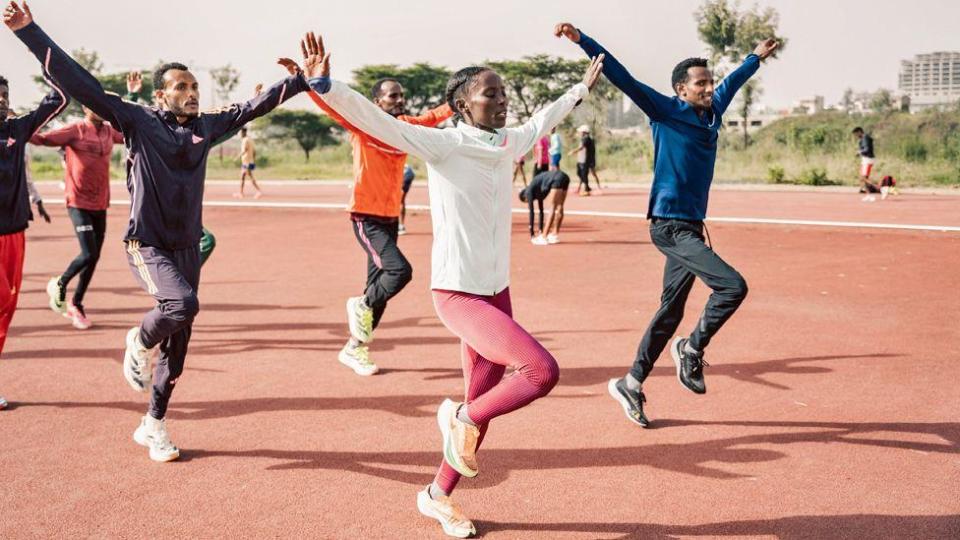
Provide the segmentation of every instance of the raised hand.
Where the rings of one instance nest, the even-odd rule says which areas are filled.
[[[138,71],[129,72],[126,78],[126,86],[129,94],[137,94],[141,91],[142,87],[142,74]]]
[[[301,71],[300,66],[293,60],[289,58],[278,58],[277,63],[287,69],[290,75],[295,75]]]
[[[604,53],[592,58],[590,65],[585,74],[582,82],[592,91],[599,80],[603,67]]]
[[[26,1],[22,2],[22,9],[15,1],[11,0],[3,13],[3,19],[5,24],[13,31],[17,31],[27,26],[33,22],[32,14]]]
[[[262,92],[263,88],[263,84],[262,83],[258,83],[255,87],[254,92],[254,97],[255,97],[259,96]],[[292,72],[291,75],[295,74],[297,72]]]
[[[559,38],[562,35],[574,43],[579,43],[581,37],[580,33],[575,26],[570,23],[560,23],[555,26],[554,35]]]
[[[754,52],[761,60],[764,60],[773,54],[780,47],[780,42],[773,38],[768,38],[757,45]]]
[[[326,52],[322,40],[322,36],[316,35],[312,32],[308,32],[301,42],[301,50],[304,58],[303,67],[307,78],[324,77],[329,77],[330,73],[329,60],[331,54]]]

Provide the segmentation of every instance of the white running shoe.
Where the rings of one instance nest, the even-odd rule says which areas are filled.
[[[133,437],[134,441],[138,444],[149,448],[149,456],[153,461],[162,462],[168,462],[178,459],[180,455],[179,449],[172,443],[167,432],[165,424],[165,420],[159,420],[155,419],[149,415],[145,415],[141,420],[139,427],[135,430]]]
[[[407,231],[404,225],[403,226],[402,224],[398,226],[398,235],[404,235],[408,232]]]
[[[542,235],[538,235],[532,238],[531,239],[531,243],[534,245],[543,246],[548,245],[548,240]]]
[[[67,313],[67,304],[65,300],[61,300],[61,294],[59,281],[60,277],[53,277],[47,282],[46,291],[49,297],[49,308],[56,313],[65,317],[70,317]]]
[[[476,529],[474,525],[463,513],[460,507],[448,497],[441,497],[437,499],[430,498],[429,486],[417,494],[417,506],[420,513],[427,517],[437,520],[441,525],[445,534],[458,538],[467,538],[476,534]]]
[[[559,237],[556,233],[550,233],[546,238],[548,244],[556,244],[560,242]]]
[[[866,195],[862,200],[862,202],[874,202],[876,201],[876,197],[872,195]]]
[[[359,345],[353,348],[349,342],[341,349],[338,355],[338,359],[341,363],[350,368],[358,375],[363,376],[371,376],[378,372],[378,366],[369,359],[369,351],[367,345]]]
[[[479,428],[461,421],[457,417],[457,411],[462,404],[446,398],[439,408],[437,414],[438,425],[442,435],[444,460],[461,475],[472,478],[478,475],[478,467],[475,453],[479,437]]]
[[[80,330],[85,330],[90,328],[92,324],[86,316],[82,307],[79,307],[72,304],[68,304],[67,309],[66,316],[71,318],[73,327]]]
[[[8,407],[8,403],[1,395],[0,397],[0,410],[6,409]]]
[[[126,347],[123,365],[123,373],[125,378],[129,384],[135,391],[142,392],[146,392],[152,383],[151,352],[142,345],[139,335],[139,327],[133,327],[128,332],[126,336]]]
[[[352,297],[347,300],[346,305],[349,327],[352,336],[360,342],[366,344],[373,342],[373,309],[366,305],[364,301],[364,297]]]

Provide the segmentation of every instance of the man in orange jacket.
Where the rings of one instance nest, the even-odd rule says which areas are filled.
[[[317,93],[309,92],[311,99],[332,118],[349,131],[353,152],[354,185],[349,207],[354,234],[368,257],[366,288],[362,296],[348,298],[346,305],[351,337],[338,356],[340,362],[350,367],[359,375],[373,375],[379,370],[369,357],[368,345],[390,299],[399,293],[412,278],[412,267],[397,246],[399,218],[401,210],[403,170],[406,159],[406,154],[362,132],[330,108]],[[406,116],[404,90],[399,81],[391,78],[377,80],[371,90],[373,102],[388,114],[411,124],[434,127],[452,116],[452,112],[446,103],[419,116]]]

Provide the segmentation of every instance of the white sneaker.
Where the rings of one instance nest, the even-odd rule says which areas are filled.
[[[338,355],[338,359],[341,363],[350,368],[357,374],[361,376],[370,376],[378,373],[378,368],[376,364],[369,360],[369,351],[367,345],[360,345],[356,347],[352,347],[348,342],[341,350]]]
[[[134,441],[138,444],[149,448],[149,455],[152,460],[159,462],[166,462],[178,459],[180,455],[179,450],[171,441],[167,432],[165,424],[165,420],[159,420],[155,419],[149,415],[145,415],[141,420],[139,427],[135,430],[133,437]]]
[[[71,318],[73,327],[79,330],[84,330],[88,329],[93,325],[85,315],[83,308],[68,303],[66,316]]]
[[[866,195],[862,200],[862,202],[875,202],[876,200],[875,196],[871,195]]]
[[[472,478],[478,475],[478,466],[475,453],[479,437],[479,428],[461,421],[457,417],[457,411],[462,404],[446,398],[440,406],[437,413],[438,425],[442,435],[444,459],[452,468],[465,477]]]
[[[346,305],[349,327],[352,336],[360,342],[366,344],[372,343],[373,337],[373,309],[366,305],[364,301],[364,297],[352,297],[347,300]]]
[[[0,410],[2,410],[8,407],[8,403],[1,395],[0,397]]]
[[[59,280],[59,277],[53,277],[47,282],[46,291],[49,297],[49,308],[56,313],[65,317],[70,317],[67,313],[67,304],[65,300],[61,300]]]
[[[139,327],[133,327],[128,332],[126,336],[126,347],[123,365],[123,374],[129,385],[136,391],[145,393],[152,383],[151,352],[142,345],[139,335]]]
[[[435,500],[429,496],[429,486],[417,494],[417,507],[421,514],[438,521],[441,525],[445,534],[458,538],[467,538],[476,534],[475,526],[463,513],[459,506],[448,497],[441,497]]]
[[[531,239],[531,243],[534,245],[543,246],[548,245],[548,241],[543,235],[539,235],[532,238]]]
[[[408,232],[407,231],[404,225],[399,225],[398,228],[398,235],[404,235]]]
[[[556,244],[560,242],[557,234],[550,233],[546,238],[548,244]]]

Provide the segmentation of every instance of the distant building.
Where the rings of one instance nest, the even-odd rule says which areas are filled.
[[[608,126],[612,129],[625,129],[648,125],[648,120],[646,116],[633,101],[623,95],[620,99],[615,99],[611,101],[608,111]]]
[[[809,98],[805,98],[795,102],[792,108],[791,113],[795,115],[812,115],[817,114],[825,110],[825,101],[823,96],[814,96]]]
[[[910,108],[915,111],[935,107],[946,107],[957,103],[960,99],[960,52],[938,52],[916,55],[913,60],[901,60],[901,69],[899,77],[899,90],[910,98]]]

